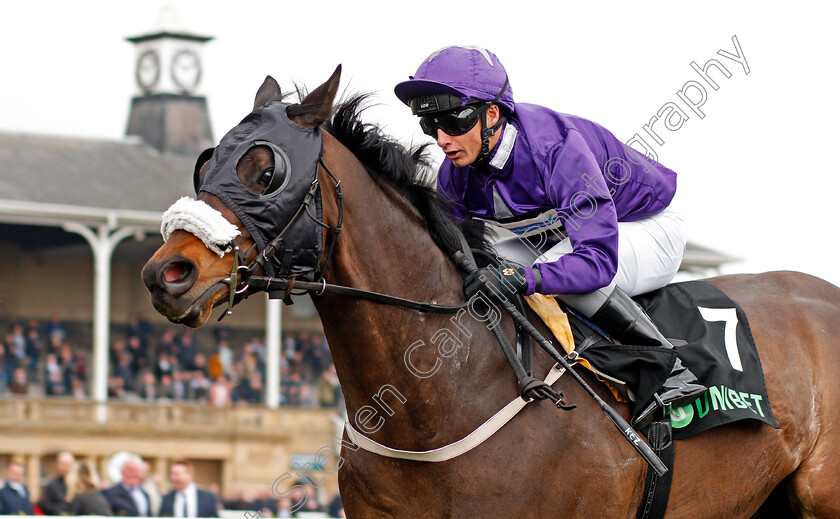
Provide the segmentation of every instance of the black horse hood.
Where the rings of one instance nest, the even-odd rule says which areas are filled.
[[[253,238],[260,252],[284,229],[301,204],[316,177],[318,162],[323,152],[323,145],[320,129],[303,127],[292,122],[286,113],[287,103],[273,101],[253,111],[223,137],[215,150],[200,189],[218,197],[236,214]],[[295,223],[278,250],[264,266],[267,275],[274,277],[292,277],[312,281],[323,246],[321,228],[310,217],[322,220],[322,206],[319,193],[313,201],[315,214],[304,215]],[[255,194],[246,189],[237,177],[236,168],[241,158],[254,146],[267,146],[274,151],[276,177],[269,185],[265,194]]]

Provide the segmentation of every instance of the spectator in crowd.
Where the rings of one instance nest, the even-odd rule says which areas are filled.
[[[329,354],[329,350],[322,335],[312,335],[310,343],[312,347],[310,355],[311,365],[315,373],[320,373],[327,365]]]
[[[120,359],[125,352],[126,348],[124,342],[120,340],[115,340],[111,345],[109,354],[110,366],[110,372],[113,373],[115,372],[118,366]]]
[[[221,361],[218,354],[214,354],[210,356],[207,362],[207,374],[210,379],[213,380],[217,379],[220,375],[225,374]]]
[[[192,371],[201,371],[205,378],[209,376],[206,356],[200,353],[196,353],[193,357],[192,365],[193,365]]]
[[[157,393],[158,399],[169,400],[175,400],[175,390],[173,384],[171,375],[163,375],[160,380],[160,383],[157,389]]]
[[[7,368],[7,364],[6,353],[4,344],[0,343],[0,393],[4,392],[7,389],[9,380],[11,378]]]
[[[243,348],[242,352],[238,358],[237,362],[241,363],[246,373],[250,373],[261,372],[257,354],[252,349],[252,345],[246,344]]]
[[[57,353],[52,352],[46,355],[45,360],[44,367],[47,377],[53,373],[59,373],[63,379],[62,367],[59,362]]]
[[[60,349],[59,358],[59,363],[61,366],[62,376],[62,382],[64,386],[64,390],[61,394],[66,394],[70,392],[72,386],[71,382],[74,374],[74,353],[69,343],[63,343]]]
[[[93,515],[108,516],[112,515],[111,507],[105,496],[100,490],[100,480],[94,465],[88,461],[81,461],[75,464],[66,477],[67,485],[66,507],[65,513],[76,516],[81,515]]]
[[[152,334],[151,324],[141,315],[137,315],[130,318],[126,331],[126,335],[129,339],[133,337],[138,338],[142,349],[147,351],[150,344],[150,338]]]
[[[14,394],[24,395],[28,394],[28,382],[25,369],[21,367],[14,369],[11,381],[9,383],[9,391]]]
[[[301,397],[302,377],[300,371],[294,369],[287,378],[288,380],[283,381],[286,388],[286,401],[288,405],[297,406],[301,406]]]
[[[65,510],[66,504],[67,488],[66,479],[76,462],[74,455],[64,450],[57,455],[55,464],[56,476],[43,488],[42,495],[39,505],[42,511],[48,515],[59,515]]]
[[[136,455],[132,455],[123,462],[121,469],[121,481],[103,492],[110,505],[114,515],[126,515],[135,517],[155,515],[157,511],[151,510],[148,496],[140,486],[142,478],[142,468],[143,460]]]
[[[147,352],[143,347],[139,337],[128,337],[127,346],[127,351],[131,356],[132,368],[135,373],[138,373],[148,367],[149,362]]]
[[[287,332],[284,337],[283,343],[284,347],[284,355],[288,360],[294,357],[297,347],[297,342],[293,334]]]
[[[12,343],[11,334],[7,334],[3,342],[0,346],[2,346],[4,353],[4,364],[7,382],[10,383],[13,377],[14,372],[20,365],[20,361],[14,351],[14,346]]]
[[[231,373],[233,361],[233,353],[228,340],[222,340],[218,342],[217,350],[217,354],[222,366],[222,370],[227,376]]]
[[[30,380],[34,380],[38,379],[38,368],[43,349],[43,344],[38,327],[32,325],[36,323],[31,323],[28,332],[27,330],[26,349],[26,355],[28,358],[28,375]]]
[[[64,342],[66,331],[58,316],[52,316],[47,324],[45,328],[46,335],[51,344]]]
[[[30,500],[29,493],[25,486],[25,469],[23,464],[13,461],[8,465],[5,476],[6,484],[0,490],[0,514],[7,515],[33,515],[33,506]]]
[[[218,517],[218,506],[216,496],[211,492],[198,488],[195,484],[193,478],[193,466],[189,460],[175,460],[170,466],[170,480],[172,484],[173,490],[164,496],[161,509],[161,515],[179,517]]]
[[[283,497],[277,500],[277,510],[276,517],[281,518],[291,518],[293,513],[291,509],[293,505],[291,497]]]
[[[143,373],[139,391],[140,398],[146,401],[154,401],[158,396],[158,390],[154,375],[152,372],[147,371]]]
[[[79,378],[74,378],[72,382],[72,392],[71,396],[76,400],[83,400],[87,399],[87,395],[84,383]]]
[[[224,508],[230,510],[248,510],[250,507],[248,502],[245,498],[245,494],[242,488],[237,487],[230,493],[230,498],[223,501]]]
[[[164,353],[160,353],[157,361],[155,365],[155,373],[158,379],[160,379],[165,375],[172,375],[173,371],[177,370],[178,367],[174,355]]]
[[[263,517],[272,517],[277,515],[277,501],[271,493],[270,488],[265,486],[259,488],[254,492],[252,501],[248,505],[248,509],[255,510],[262,512]]]
[[[124,382],[122,378],[118,376],[110,376],[108,384],[108,397],[110,398],[121,399],[125,398],[126,394],[124,386]]]
[[[341,496],[337,492],[330,502],[327,507],[327,512],[330,517],[342,518],[346,517],[344,511]]]
[[[207,402],[210,383],[201,370],[192,371],[188,391],[188,395],[190,400],[201,402]]]
[[[122,379],[124,388],[129,391],[134,391],[135,374],[133,370],[131,355],[127,352],[122,352],[118,360],[118,364],[114,371],[114,375]]]
[[[161,484],[159,476],[151,472],[151,468],[149,463],[144,461],[141,468],[141,473],[142,481],[140,484],[141,489],[147,494],[150,504],[150,510],[156,511],[157,514],[160,514],[162,502]]]
[[[184,378],[184,373],[180,371],[174,371],[172,374],[172,381],[174,397],[175,401],[182,401],[187,399],[187,384]]]
[[[9,343],[11,346],[11,351],[18,359],[20,366],[24,366],[27,360],[26,347],[26,340],[23,326],[19,324],[14,324],[9,335]]]
[[[81,349],[76,349],[73,354],[73,358],[71,370],[73,378],[85,382],[88,380],[87,374],[88,364],[88,358],[86,353]]]
[[[175,355],[179,349],[179,345],[174,328],[169,328],[164,331],[158,343],[158,350],[159,354],[170,355]]]
[[[252,373],[247,379],[243,379],[237,387],[238,391],[238,395],[237,401],[240,401],[250,403],[261,403],[263,396],[263,386],[261,376],[259,373]]]
[[[265,356],[266,350],[265,345],[262,339],[257,336],[253,336],[248,344],[246,344],[246,348],[256,356],[257,360],[260,365],[264,365],[265,361]]]
[[[187,370],[195,370],[195,358],[197,351],[191,336],[186,335],[181,338],[181,342],[178,355],[178,359],[181,365]]]
[[[298,480],[297,484],[302,485],[306,493],[306,500],[292,515],[292,517],[299,517],[306,513],[322,512],[326,512],[326,507],[322,504],[319,491],[315,486],[305,481]]]
[[[339,401],[340,387],[334,364],[330,364],[329,368],[322,373],[318,380],[318,390],[319,404],[323,407],[335,407]]]
[[[220,374],[211,385],[209,389],[209,401],[212,406],[217,407],[226,407],[230,406],[232,402],[230,385],[224,374]]]
[[[63,342],[56,337],[48,339],[46,353],[52,353],[57,355]]]
[[[64,396],[67,392],[65,384],[65,379],[63,371],[59,370],[59,371],[48,372],[45,384],[45,393],[49,396]]]

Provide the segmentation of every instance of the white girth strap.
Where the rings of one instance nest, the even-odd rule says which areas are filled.
[[[442,447],[426,451],[411,451],[395,449],[383,445],[363,435],[354,429],[348,420],[345,424],[345,429],[350,440],[365,450],[387,457],[426,462],[442,462],[459,456],[473,449],[485,441],[506,424],[530,402],[519,396],[508,404],[471,433],[458,441]],[[565,373],[565,369],[555,365],[546,376],[545,381],[550,387],[555,382]]]
[[[165,242],[175,230],[184,230],[194,235],[202,241],[208,249],[222,257],[227,250],[222,249],[241,233],[236,227],[223,217],[221,213],[204,202],[188,197],[183,197],[178,200],[167,210],[162,215],[161,233]]]

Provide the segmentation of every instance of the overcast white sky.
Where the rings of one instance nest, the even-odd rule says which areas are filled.
[[[425,139],[408,111],[393,95],[393,85],[409,76],[431,51],[450,44],[481,44],[496,53],[507,68],[516,100],[541,104],[599,122],[625,141],[637,133],[644,135],[663,163],[680,173],[676,206],[689,218],[690,240],[746,259],[726,272],[754,272],[779,269],[801,270],[840,284],[836,244],[840,183],[840,161],[835,159],[840,111],[838,62],[840,6],[832,2],[525,2],[470,1],[466,2],[236,1],[78,1],[0,2],[0,130],[113,139],[123,137],[134,87],[134,47],[123,38],[145,33],[157,26],[163,5],[174,4],[188,30],[216,38],[206,45],[203,82],[216,140],[250,110],[254,93],[267,73],[288,89],[298,80],[313,87],[326,79],[338,63],[343,64],[343,84],[352,90],[377,92],[380,106],[369,112],[369,118],[384,123],[390,133],[407,141]],[[712,71],[720,87],[716,92],[708,87],[703,119],[688,109],[676,94],[688,80],[703,82],[689,64],[694,60],[701,66],[714,57],[732,73],[728,79]],[[642,128],[668,101],[677,104],[690,116],[678,131],[658,130],[665,145],[655,145]],[[716,51],[735,53],[732,37],[736,35],[750,71]]]

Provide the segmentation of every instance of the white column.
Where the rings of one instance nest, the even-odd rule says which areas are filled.
[[[273,409],[278,408],[280,400],[280,359],[282,343],[282,299],[269,299],[266,293],[266,365],[265,388],[265,402],[268,408]]]
[[[91,391],[94,400],[97,404],[97,421],[103,424],[106,420],[106,414],[109,344],[111,268],[111,260],[114,249],[119,242],[133,234],[141,240],[144,232],[140,229],[129,227],[121,228],[112,232],[113,225],[102,224],[94,229],[75,222],[70,222],[63,225],[64,230],[79,234],[85,238],[92,248],[94,259],[94,307],[93,330],[93,379]]]

